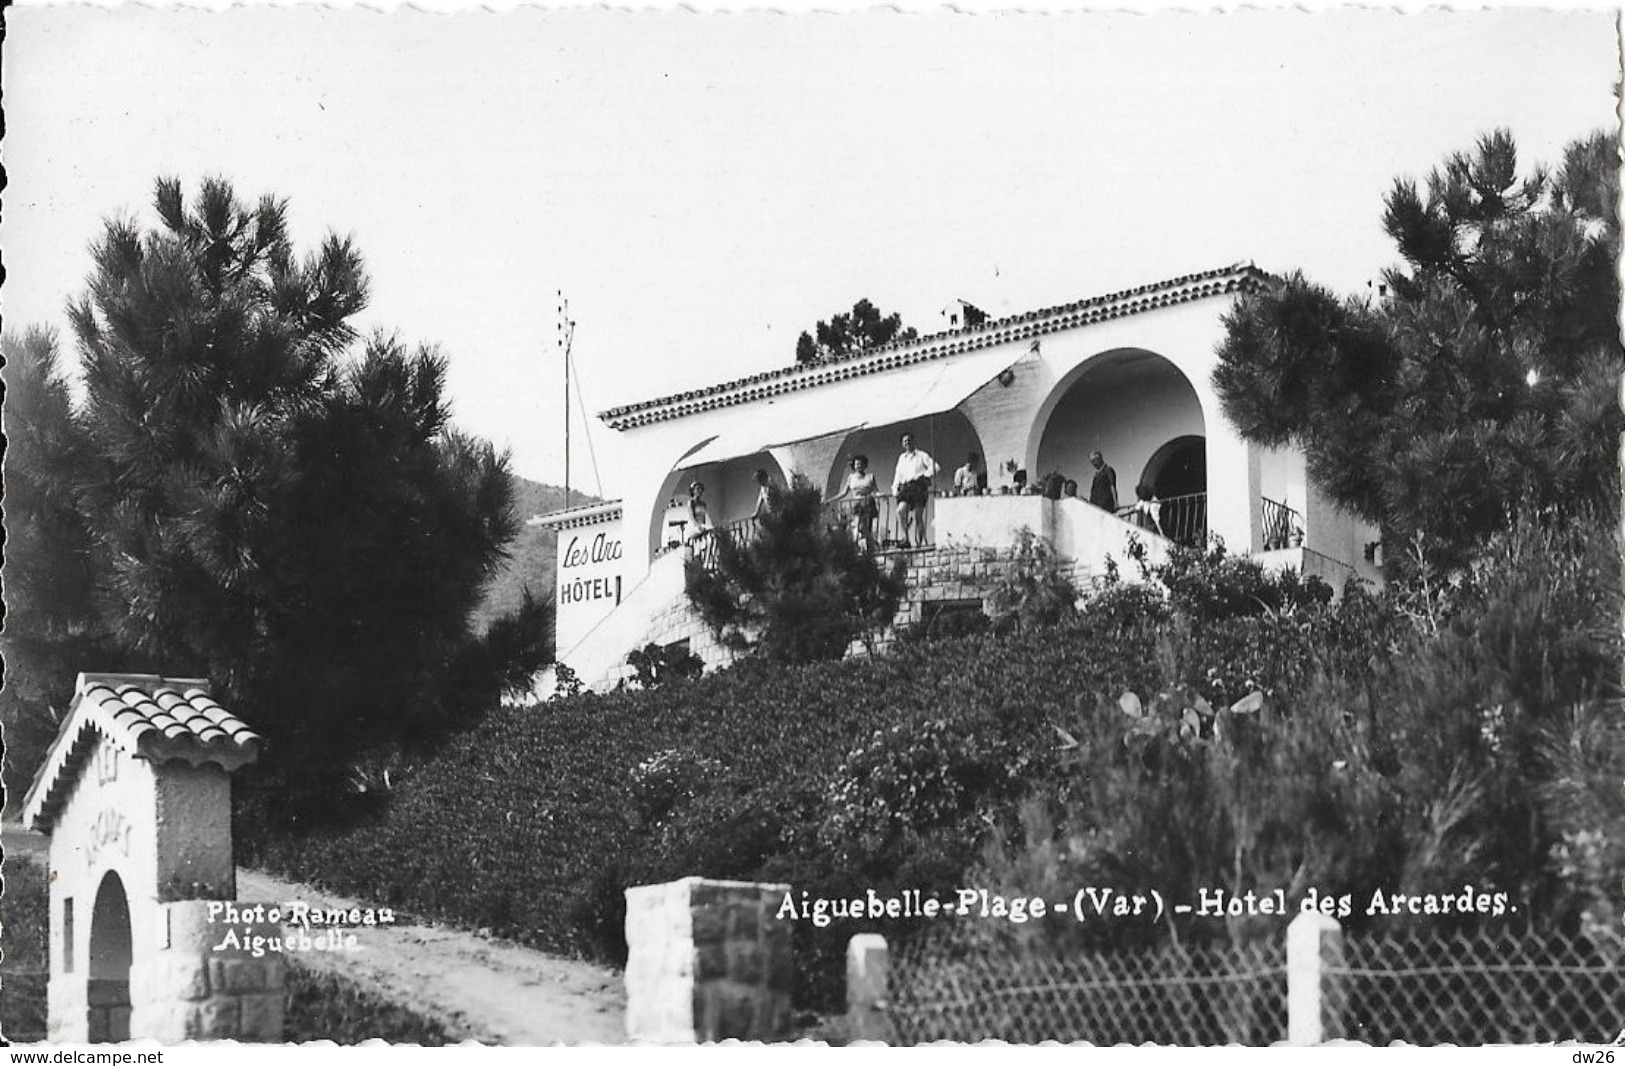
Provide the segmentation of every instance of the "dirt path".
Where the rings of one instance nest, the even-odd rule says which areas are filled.
[[[596,964],[559,958],[507,942],[437,925],[364,926],[355,931],[360,950],[353,952],[311,951],[297,953],[299,962],[349,979],[364,988],[433,1018],[458,1038],[503,1045],[622,1043],[626,1041],[624,983],[620,972]],[[366,904],[252,870],[238,871],[238,898],[246,903],[301,901],[315,907],[365,908]]]

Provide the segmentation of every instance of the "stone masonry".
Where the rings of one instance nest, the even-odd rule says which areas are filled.
[[[874,644],[879,651],[895,642],[901,629],[922,622],[929,604],[947,601],[983,600],[1008,563],[1009,553],[976,546],[945,546],[901,553],[907,565],[905,595],[893,622]],[[680,597],[654,618],[637,647],[651,643],[661,646],[687,639],[690,652],[700,658],[709,672],[730,664],[736,655],[718,642],[696,612]],[[635,671],[623,660],[593,687],[602,688],[635,678]],[[1086,564],[1072,564],[1072,578],[1082,593],[1095,583],[1095,577]],[[867,649],[862,641],[855,641],[848,654],[861,654]]]
[[[628,961],[625,969],[628,1037],[633,1040],[669,1044],[737,1039],[771,1041],[785,1038],[789,1033],[792,972],[790,924],[775,917],[789,885],[723,881],[692,877],[673,882],[626,889]]]
[[[282,926],[272,921],[231,921],[240,915],[227,913],[221,901],[195,900],[160,905],[155,948],[132,971],[132,1032],[165,1043],[196,1039],[227,1039],[278,1043],[283,1037],[285,960],[281,951]],[[240,912],[254,905],[234,902],[230,904]]]

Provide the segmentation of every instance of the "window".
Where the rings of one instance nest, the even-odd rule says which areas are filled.
[[[922,606],[921,629],[928,637],[949,637],[966,635],[983,631],[989,627],[990,621],[983,608],[983,601],[979,599],[928,601]]]
[[[62,947],[63,969],[65,973],[72,973],[74,969],[74,910],[72,897],[64,897],[62,905]]]

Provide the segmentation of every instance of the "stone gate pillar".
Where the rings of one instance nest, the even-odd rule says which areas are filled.
[[[625,972],[629,1039],[673,1044],[731,1039],[773,1041],[789,1034],[792,967],[789,922],[776,919],[777,908],[790,890],[790,885],[712,880],[692,876],[671,883],[626,888],[628,959]]]
[[[230,773],[255,759],[261,738],[210,698],[208,682],[126,674],[80,674],[70,710],[23,803],[25,825],[49,834],[49,932],[48,1039],[74,1043],[149,1038],[167,1042],[217,1038],[280,1041],[283,1027],[283,967],[279,926],[266,920],[244,921],[236,897],[230,818]]]

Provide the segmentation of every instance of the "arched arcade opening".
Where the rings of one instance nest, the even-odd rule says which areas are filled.
[[[915,447],[929,453],[941,468],[934,487],[944,491],[952,487],[953,472],[965,463],[970,452],[976,452],[986,471],[988,460],[979,437],[969,419],[957,408],[944,412],[856,430],[845,439],[828,474],[824,488],[826,497],[840,493],[854,455],[865,455],[883,493],[890,493],[894,485],[897,459],[901,449],[901,436],[905,431],[913,435]]]
[[[763,452],[695,466],[681,466],[666,476],[650,518],[648,537],[650,558],[667,550],[690,536],[689,487],[694,481],[703,484],[708,516],[713,527],[722,528],[753,515],[759,489],[755,479],[755,470],[765,470],[774,484],[782,487],[788,484],[785,471],[769,452]]]
[[[1035,420],[1029,453],[1034,459],[1033,478],[1057,472],[1078,482],[1080,495],[1087,498],[1094,473],[1088,458],[1096,450],[1117,473],[1117,505],[1120,510],[1134,503],[1136,486],[1144,481],[1160,500],[1179,499],[1180,521],[1164,521],[1171,533],[1176,526],[1189,538],[1198,526],[1205,534],[1206,457],[1204,416],[1197,392],[1178,366],[1159,354],[1141,349],[1118,349],[1095,355],[1062,378],[1042,405]]]
[[[1152,454],[1135,484],[1148,486],[1160,502],[1159,520],[1165,533],[1178,542],[1198,546],[1205,544],[1207,527],[1206,439],[1198,435],[1185,435],[1166,442]]]

